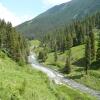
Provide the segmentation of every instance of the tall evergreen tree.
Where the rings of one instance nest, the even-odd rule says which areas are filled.
[[[89,34],[91,41],[91,59],[92,61],[95,60],[96,55],[95,44],[95,37],[93,31],[92,25],[90,25],[89,28]]]
[[[71,49],[69,49],[68,52],[66,59],[65,65],[65,69],[64,67],[66,73],[69,74],[70,74],[71,70]]]
[[[55,51],[54,54],[54,60],[56,63],[58,58],[57,55],[57,51]]]
[[[67,42],[67,50],[68,50],[65,64],[65,69],[67,74],[69,74],[71,71],[71,52],[72,42],[71,38],[72,39],[71,35],[68,33],[66,38]]]
[[[18,62],[18,64],[21,60],[21,63],[26,63],[27,61],[26,62],[26,57],[24,56],[27,56],[27,44],[25,40],[27,39],[23,38],[23,36],[22,36],[17,32],[16,31],[12,26],[12,24],[8,22],[9,23],[5,23],[5,21],[4,20],[0,20],[0,49],[4,52],[10,57],[14,60]]]
[[[55,45],[54,56],[54,60],[56,63],[58,58],[57,53],[57,45],[55,40]]]
[[[100,61],[100,33],[99,31],[98,38],[99,36],[98,41],[98,47],[96,56],[96,60],[99,61]]]
[[[88,70],[91,64],[91,41],[89,37],[88,38],[86,42],[85,49],[85,61],[86,65],[85,66],[85,70],[86,74],[88,74]]]

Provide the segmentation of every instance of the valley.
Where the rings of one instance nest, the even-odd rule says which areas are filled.
[[[33,0],[26,1],[23,2],[23,0],[19,1],[15,1],[11,0],[11,1],[1,0],[0,3],[0,100],[100,100],[100,0],[42,0],[31,1]]]
[[[85,99],[92,100],[96,99],[96,98],[91,96],[84,93],[80,93],[80,92],[73,89],[68,86],[61,85],[57,85],[53,83],[55,82],[49,80],[47,76],[41,72],[37,70],[32,68],[30,64],[24,65],[25,66],[20,66],[11,59],[6,55],[2,52],[0,52],[0,99],[3,100],[38,100],[59,100],[64,99],[73,100],[78,98],[82,100],[87,100]]]
[[[38,61],[37,62],[34,54],[29,56],[29,61],[33,67],[34,68],[35,68],[43,72],[48,75],[48,77],[52,80],[57,84],[66,85],[68,85],[74,89],[80,90],[82,92],[90,94],[94,96],[98,99],[100,98],[100,92],[95,90],[93,90],[87,87],[72,80],[70,78],[64,77],[64,75],[59,72],[55,71],[56,70],[50,69],[49,68],[42,66],[44,65],[39,64]]]

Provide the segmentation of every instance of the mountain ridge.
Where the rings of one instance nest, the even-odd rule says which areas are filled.
[[[52,31],[57,28],[62,27],[67,24],[71,23],[73,20],[78,19],[84,18],[85,16],[95,13],[96,11],[100,11],[100,0],[80,0],[82,1],[78,0],[72,0],[72,1],[58,5],[55,6],[49,9],[43,13],[39,15],[33,19],[24,23],[23,23],[20,25],[16,27],[16,29],[24,34],[25,36],[30,37],[37,37],[42,33],[46,33],[52,30]]]

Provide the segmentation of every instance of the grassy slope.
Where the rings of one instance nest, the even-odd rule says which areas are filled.
[[[34,41],[30,41],[30,42],[31,47],[34,43],[34,47],[38,47],[40,45],[40,41],[36,40],[32,40]]]
[[[98,90],[100,90],[100,65],[99,67],[98,65],[99,69],[96,70],[95,68],[95,70],[91,68],[89,71],[89,73],[86,77],[86,75],[84,75],[84,65],[85,67],[84,63],[84,59],[83,61],[84,57],[84,50],[85,46],[84,45],[80,45],[80,46],[73,47],[72,50],[72,70],[71,74],[67,75],[66,76],[71,78],[81,83],[86,85],[91,88]],[[54,54],[53,52],[48,54],[48,58],[47,59],[45,63],[44,61],[44,64],[53,69],[60,70],[63,68],[64,68],[66,58],[67,50],[66,52],[62,54],[58,52],[58,60],[55,64],[54,59]],[[98,30],[94,30],[94,31],[96,34],[96,39],[97,37]],[[97,66],[95,63],[93,66],[94,68],[97,67]],[[40,49],[38,48],[34,49],[37,51]],[[97,40],[96,43],[97,45]]]
[[[100,78],[99,80],[100,76],[100,69],[96,70],[92,69],[89,70],[89,74],[87,75],[88,76],[84,75],[84,65],[85,67],[83,59],[84,57],[84,45],[80,45],[82,46],[73,47],[72,50],[72,67],[71,65],[72,70],[71,74],[67,75],[65,75],[75,80],[88,86],[94,89],[99,90],[100,90]],[[47,65],[49,65],[47,66],[54,69],[61,70],[63,67],[64,69],[64,66],[66,58],[66,54],[67,50],[64,54],[59,54],[58,52],[58,60],[56,64],[54,61],[54,53],[50,53],[48,56],[48,58],[44,64]],[[96,65],[93,66],[96,67]]]
[[[94,100],[94,98],[81,93],[68,87],[62,86],[58,86],[53,84],[55,83],[49,81],[46,75],[45,75],[41,72],[33,69],[28,65],[22,67],[17,65],[16,63],[9,58],[4,54],[1,51],[0,53],[0,99],[3,100],[79,100]]]

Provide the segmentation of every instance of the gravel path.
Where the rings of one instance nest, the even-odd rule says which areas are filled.
[[[66,78],[60,73],[51,69],[47,68],[40,64],[39,64],[34,55],[35,54],[29,56],[29,63],[31,63],[32,67],[37,69],[43,72],[48,75],[49,78],[53,80],[55,80],[53,81],[57,84],[63,84],[68,85],[73,88],[76,89],[80,90],[82,92],[87,93],[93,96],[97,97],[98,100],[100,100],[100,91],[96,91],[87,87],[84,85],[78,83],[71,79],[68,79]]]

